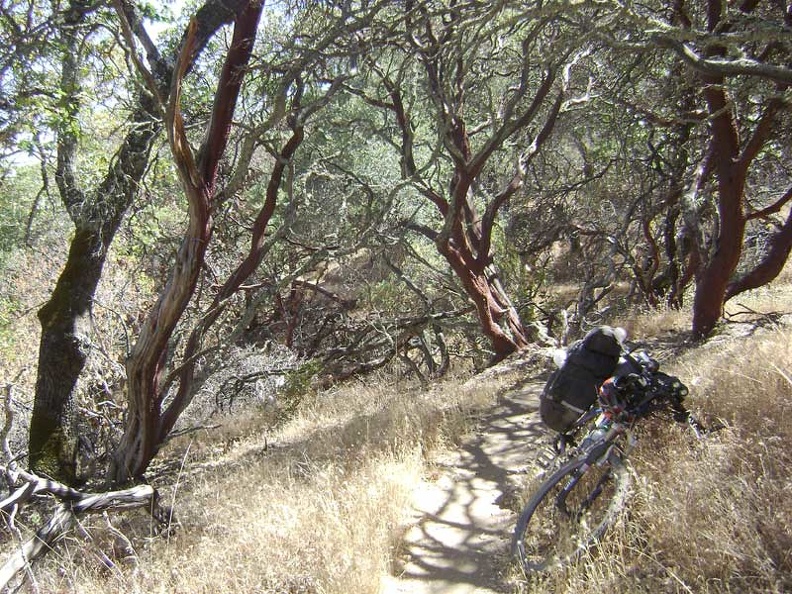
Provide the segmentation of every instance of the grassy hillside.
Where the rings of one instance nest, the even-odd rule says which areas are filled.
[[[788,446],[792,433],[789,409],[792,399],[792,326],[772,327],[741,337],[719,337],[703,347],[688,350],[667,366],[691,385],[690,407],[707,420],[718,416],[728,427],[700,442],[682,427],[654,425],[647,428],[631,461],[638,477],[633,486],[629,516],[606,538],[602,546],[576,566],[546,578],[522,582],[515,578],[517,592],[633,593],[676,592],[789,592],[792,588],[792,507],[790,471],[792,459]]]
[[[428,453],[454,447],[475,425],[474,420],[524,376],[519,372],[485,375],[472,383],[460,378],[427,388],[385,374],[320,393],[278,431],[270,430],[270,411],[262,410],[223,420],[222,428],[184,436],[172,444],[150,478],[162,490],[164,503],[174,506],[178,527],[172,534],[149,538],[146,515],[128,515],[120,521],[94,517],[85,523],[85,534],[63,543],[35,569],[36,580],[24,586],[32,591],[51,592],[374,593],[400,553],[400,537],[410,522],[408,497],[419,480],[432,474]],[[685,344],[686,313],[653,314],[625,320],[635,338],[652,338],[665,367],[691,385],[690,407],[704,418],[720,417],[729,428],[700,443],[679,427],[653,426],[632,460],[640,480],[635,485],[629,521],[612,532],[593,556],[558,574],[528,582],[510,570],[514,592],[783,592],[792,590],[792,470],[790,406],[792,399],[792,328],[788,321],[756,314],[790,306],[787,286],[754,295],[720,334],[701,346]],[[101,560],[104,554],[116,563],[111,569]]]
[[[84,541],[66,543],[57,560],[51,555],[47,560],[48,570],[38,569],[39,585],[43,591],[231,593],[246,592],[376,592],[381,574],[386,573],[399,550],[399,537],[405,526],[410,491],[425,471],[425,452],[452,446],[471,428],[470,419],[497,396],[493,383],[478,389],[461,390],[458,382],[428,390],[383,376],[341,389],[324,392],[279,431],[267,432],[268,412],[228,420],[221,430],[184,437],[170,448],[153,481],[170,484],[163,491],[163,502],[175,506],[179,526],[173,536],[132,540],[133,552],[100,522],[92,521],[95,545],[80,553]],[[105,569],[96,553],[120,550],[133,556],[113,570]],[[118,527],[126,534],[143,534],[147,530],[143,514]]]

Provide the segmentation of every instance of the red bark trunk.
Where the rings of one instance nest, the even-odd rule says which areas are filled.
[[[506,306],[502,304],[508,301],[488,279],[484,268],[464,257],[462,253],[447,244],[438,244],[438,249],[448,262],[460,280],[466,293],[473,303],[484,335],[489,339],[493,350],[492,364],[497,363],[529,344],[517,313],[511,305]],[[504,328],[503,321],[508,332]]]
[[[246,4],[236,15],[233,39],[225,60],[214,101],[209,129],[197,157],[192,154],[180,114],[180,93],[182,80],[193,59],[201,24],[194,19],[190,23],[174,76],[175,80],[166,118],[171,149],[188,202],[189,217],[188,226],[169,280],[154,307],[149,313],[127,363],[128,399],[127,423],[110,472],[110,480],[119,484],[141,476],[156,454],[164,439],[162,407],[168,388],[162,385],[162,375],[169,358],[168,345],[174,331],[194,293],[213,228],[211,213],[218,165],[225,150],[232,119],[247,64],[250,58],[263,4],[255,1]]]
[[[740,159],[740,138],[733,110],[729,108],[729,102],[723,82],[723,77],[702,76],[702,81],[705,85],[704,94],[712,118],[711,125],[710,147],[713,167],[717,178],[718,208],[718,235],[715,239],[714,252],[707,258],[702,258],[702,266],[697,276],[693,307],[692,331],[695,338],[704,338],[713,331],[721,316],[728,283],[738,264],[742,249],[746,220],[743,210],[747,163]],[[711,19],[717,18],[717,10],[710,14]],[[718,4],[713,2],[710,8]]]

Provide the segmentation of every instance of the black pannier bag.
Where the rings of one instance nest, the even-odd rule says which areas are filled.
[[[540,397],[540,415],[543,422],[553,430],[563,433],[569,430],[576,420],[596,401],[599,386],[615,372],[621,353],[621,341],[624,337],[624,331],[606,326],[600,326],[587,333],[584,338],[574,343],[568,348],[566,359],[561,367],[551,374]]]

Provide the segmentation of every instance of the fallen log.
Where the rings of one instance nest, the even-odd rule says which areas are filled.
[[[29,570],[31,563],[53,548],[59,539],[75,526],[80,515],[88,513],[144,507],[148,507],[155,519],[162,523],[164,514],[158,513],[157,491],[151,485],[139,485],[123,490],[95,493],[82,492],[55,481],[39,477],[31,472],[15,469],[13,464],[11,468],[2,468],[11,485],[23,482],[11,494],[0,502],[0,512],[13,532],[18,533],[13,523],[19,509],[34,496],[41,493],[48,493],[62,500],[49,520],[39,528],[32,538],[20,546],[0,568],[0,591],[4,590],[12,579],[22,570]]]

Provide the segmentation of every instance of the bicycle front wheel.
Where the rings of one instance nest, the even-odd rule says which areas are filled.
[[[572,562],[596,543],[623,507],[629,485],[629,474],[621,459],[612,453],[605,462],[588,464],[585,456],[568,462],[543,483],[527,504],[519,517],[512,541],[512,551],[526,573],[544,571]]]

